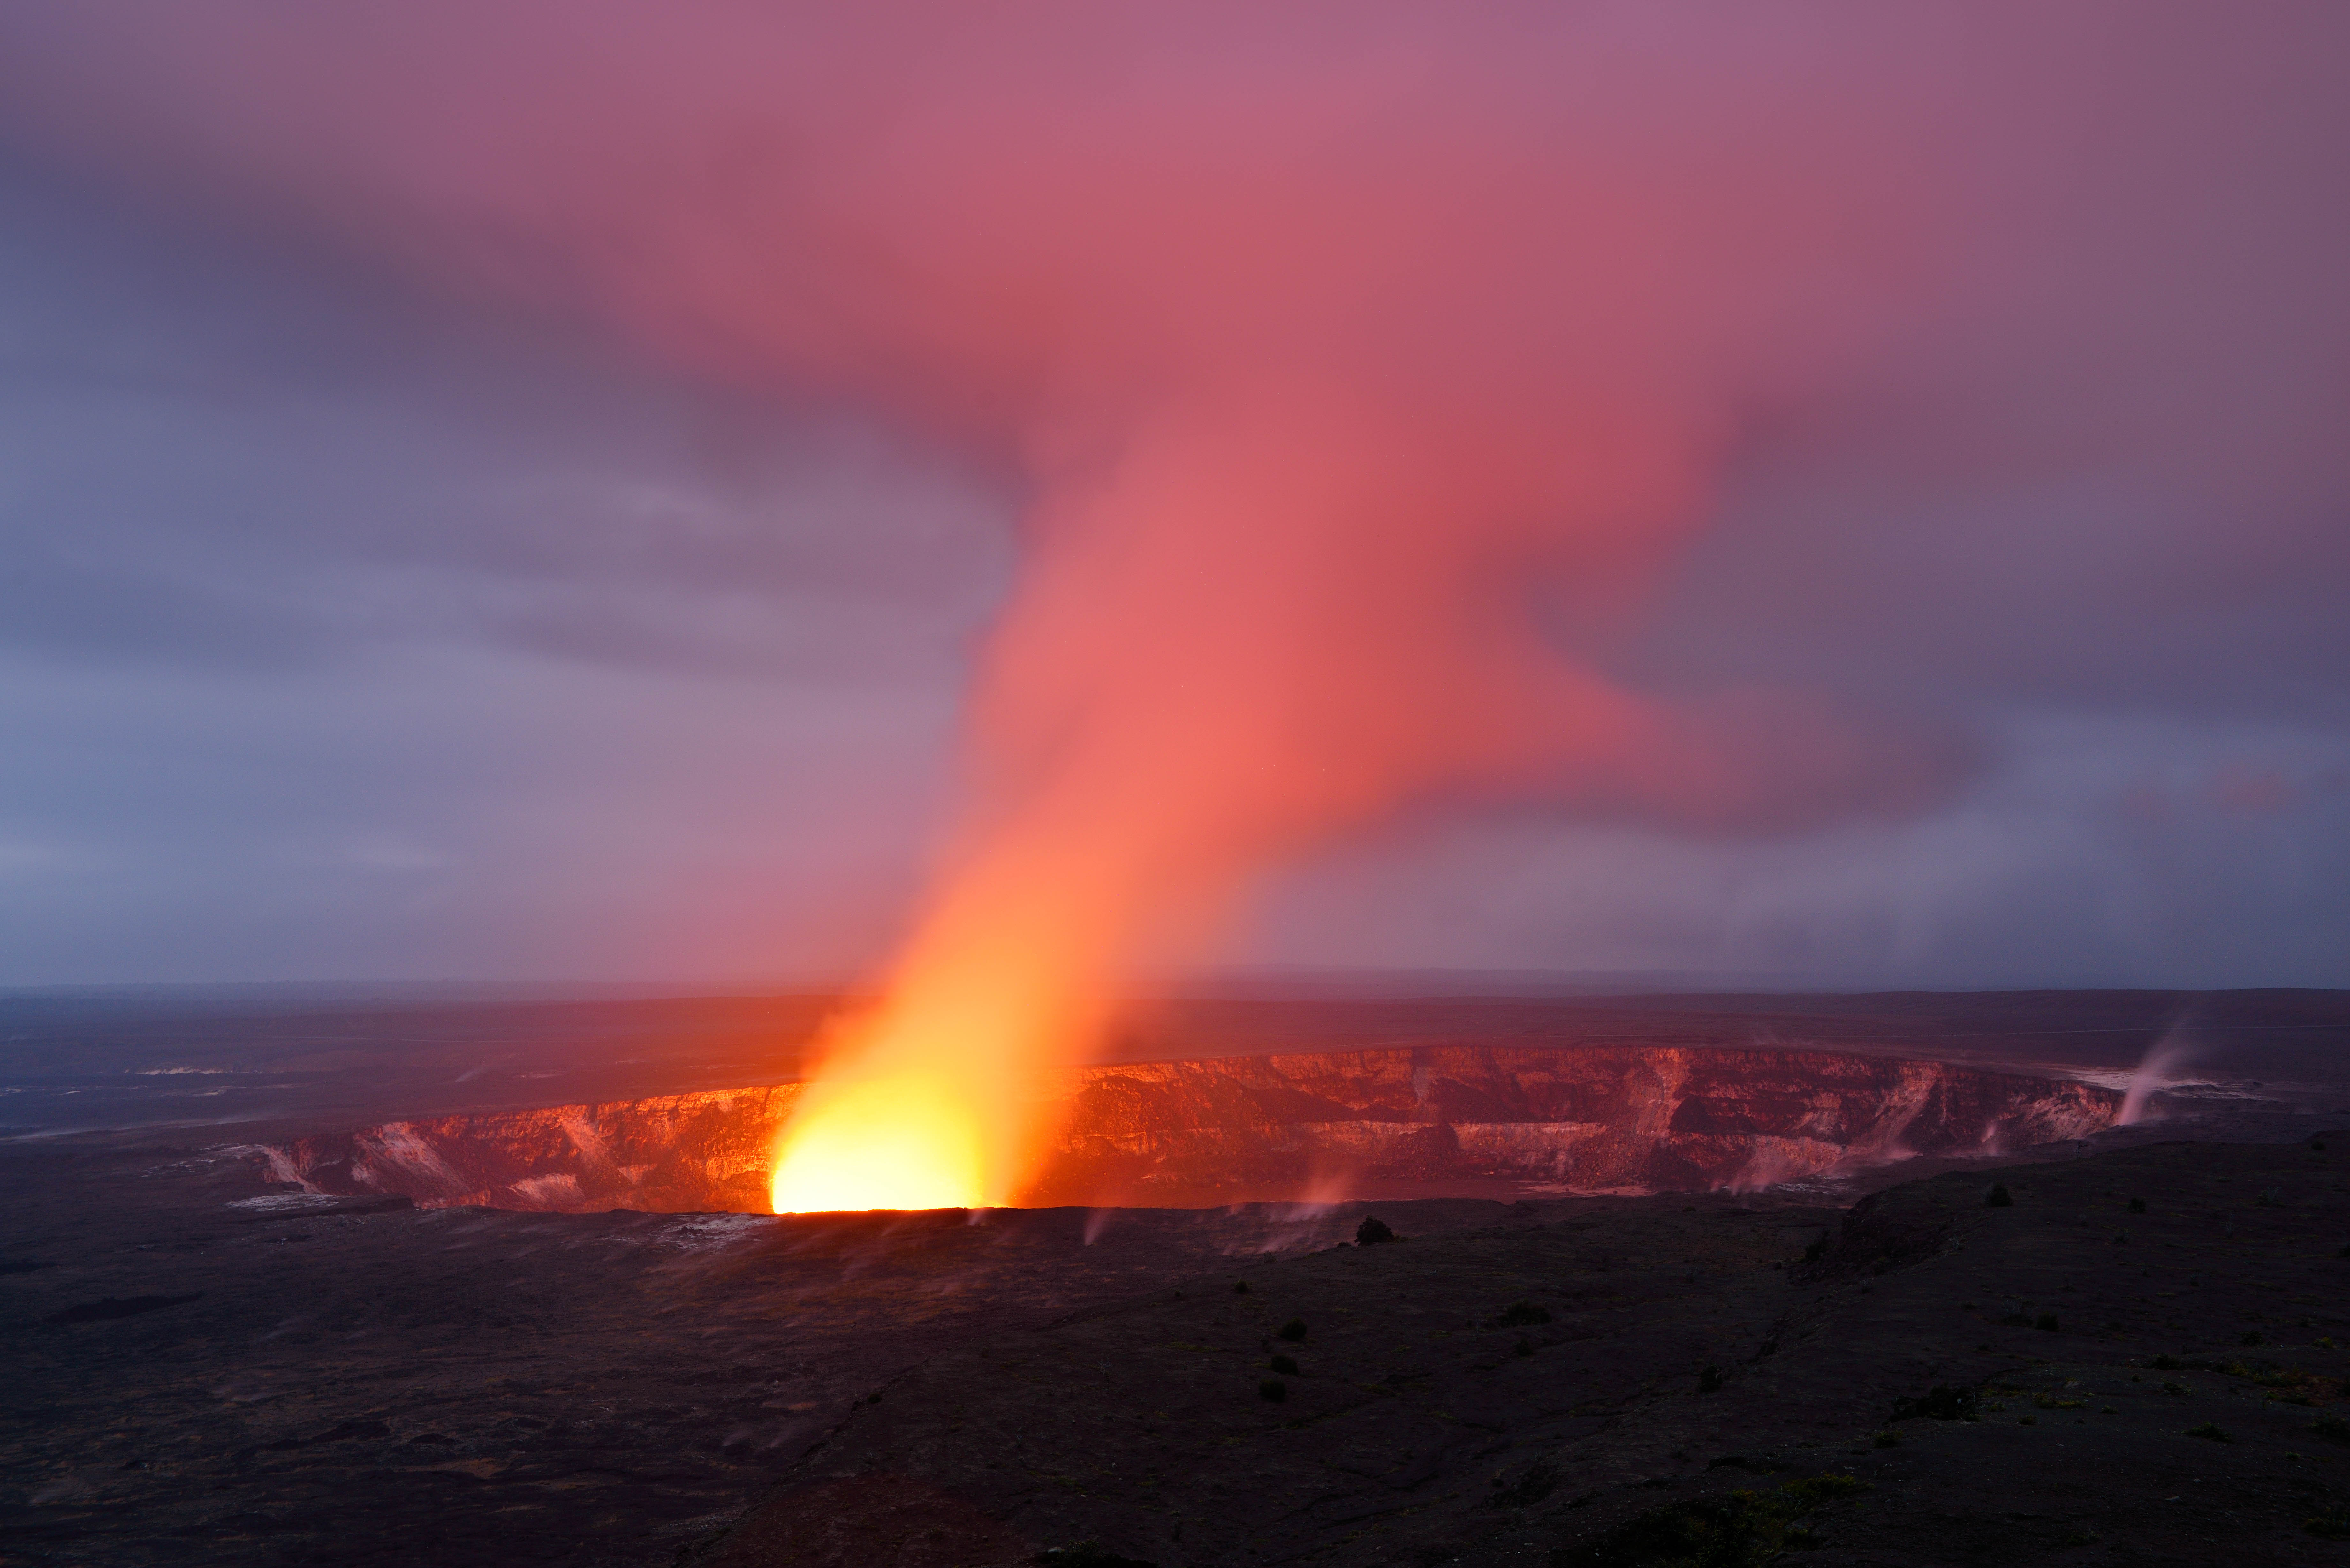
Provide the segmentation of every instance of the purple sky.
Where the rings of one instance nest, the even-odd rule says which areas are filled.
[[[1367,278],[1357,331],[1423,345],[1377,362],[1471,370],[1516,397],[1648,396],[1704,438],[1694,497],[1628,568],[1524,566],[1522,598],[1573,659],[1660,702],[1749,686],[1803,694],[1869,747],[1931,758],[1925,787],[1853,787],[1749,811],[1436,785],[1261,867],[1197,963],[1693,975],[1827,986],[2350,984],[2350,21],[2334,6],[1932,10],[1898,26],[1799,7],[1763,47],[1701,11],[1606,12],[1586,27],[1500,6],[1447,31],[1381,12],[1341,41],[1336,11],[1272,35],[1211,6],[1184,30],[1111,9],[1074,40],[1024,10],[972,56],[833,10],[766,29],[720,5],[650,10],[231,5],[0,16],[0,983],[411,978],[777,981],[862,973],[903,933],[961,799],[966,700],[998,617],[1039,555],[1035,412],[997,416],[1029,377],[1108,378],[1108,357],[964,340],[1010,308],[961,299],[965,271],[1118,321],[1156,306],[1208,337],[1296,287],[1261,255],[1221,294],[1168,283],[1096,233],[994,119],[987,201],[1034,206],[1015,245],[869,152],[863,106],[918,67],[990,115],[1045,107],[1035,147],[1077,142],[1115,179],[1166,149],[1315,197],[1406,147],[1395,209],[1434,224],[1435,193],[1490,176],[1511,219],[1591,167],[1667,194],[1627,209],[1649,236],[1552,297],[1553,232],[1523,230],[1527,267],[1470,272],[1449,251]],[[766,289],[841,300],[865,262],[930,269],[842,305],[920,327],[776,323],[744,303]],[[745,161],[738,223],[660,159],[769,133],[800,162]],[[1568,389],[1454,341],[1523,328],[1528,356],[1588,354]],[[1122,343],[1114,388],[1035,407],[1126,408],[1144,350]],[[1248,126],[1248,157],[1187,140],[1192,116]],[[1396,96],[1336,119],[1301,108],[1359,91],[1365,73]],[[638,147],[648,163],[572,190],[561,174]],[[1332,200],[1306,244],[1343,255],[1353,207]],[[919,122],[892,153],[930,157]]]

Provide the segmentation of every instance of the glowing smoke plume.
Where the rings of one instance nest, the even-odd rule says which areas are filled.
[[[2041,8],[1311,7],[482,7],[423,4],[389,10],[76,8],[17,28],[0,87],[22,137],[351,241],[459,287],[602,319],[696,371],[857,402],[975,455],[1025,494],[1026,572],[981,663],[971,710],[969,812],[879,1011],[845,1028],[776,1177],[779,1207],[995,1202],[1017,1197],[1035,1138],[1019,1082],[1027,1065],[1082,1054],[1136,963],[1178,957],[1218,926],[1262,870],[1421,800],[1505,795],[1686,827],[1789,825],[1914,804],[1949,779],[1951,757],[1790,692],[1638,693],[1610,671],[1647,584],[1706,514],[1716,476],[1760,428],[1970,311],[2032,337],[1988,220],[2032,243],[2082,208],[2081,82],[2094,76],[2113,124],[2170,115],[2167,76],[2225,44],[2174,26],[2137,57],[2113,55],[2114,14]]]

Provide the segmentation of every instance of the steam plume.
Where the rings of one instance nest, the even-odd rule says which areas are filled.
[[[2118,1126],[2133,1126],[2146,1119],[2150,1098],[2177,1081],[2177,1075],[2199,1054],[2195,1044],[2175,1027],[2151,1044],[2128,1080],[2116,1120]]]

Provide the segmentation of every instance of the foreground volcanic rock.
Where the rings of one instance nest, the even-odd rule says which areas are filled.
[[[790,1467],[764,1504],[691,1559],[696,1568],[1006,1568],[1066,1560],[1194,1568],[1257,1563],[1482,1568],[1745,1568],[1773,1561],[1887,1568],[2007,1568],[2013,1563],[2341,1564],[2350,1540],[2350,1138],[2337,1131],[2290,1145],[2165,1144],[1998,1171],[2007,1204],[1988,1205],[1986,1174],[1957,1171],[1877,1193],[1847,1212],[1655,1197],[1518,1203],[1474,1231],[1414,1234],[1417,1205],[1383,1208],[1404,1241],[1248,1259],[1053,1326],[959,1346],[908,1372]]]
[[[1942,1064],[1810,1051],[1688,1048],[1432,1046],[1070,1068],[1039,1080],[1057,1139],[1026,1204],[1186,1206],[1322,1196],[1473,1190],[1493,1182],[1548,1192],[1743,1189],[1928,1156],[1983,1156],[2092,1134],[2114,1124],[2121,1096],[2100,1085]],[[322,1194],[402,1194],[427,1207],[473,1205],[542,1210],[765,1211],[770,1158],[800,1088],[795,1084],[525,1111],[393,1122],[349,1134],[300,1138],[266,1150],[278,1178]]]
[[[1355,1216],[1255,1210],[1093,1214],[1078,1210],[796,1216],[526,1213],[416,1206],[391,1195],[337,1199],[272,1189],[265,1162],[244,1148],[0,1143],[0,1342],[8,1347],[7,1397],[0,1401],[0,1562],[26,1568],[674,1568],[679,1546],[733,1518],[853,1407],[929,1355],[1132,1297],[1238,1256],[1311,1251],[1353,1232]],[[1393,1209],[1418,1236],[1490,1222],[1494,1204],[1445,1200]]]
[[[800,1216],[507,1213],[273,1190],[264,1158],[234,1149],[0,1146],[0,1335],[11,1346],[11,1398],[0,1404],[0,1536],[10,1562],[69,1568],[433,1564],[435,1568],[1026,1568],[1043,1548],[1085,1542],[1165,1568],[1278,1562],[1617,1568],[1690,1559],[1690,1532],[1719,1527],[1722,1563],[1755,1563],[1783,1546],[1818,1564],[2343,1563],[2350,1521],[2350,1138],[2303,1122],[2295,1143],[2159,1145],[1930,1176],[1838,1212],[1813,1195],[1575,1197],[1214,1209]],[[1374,1214],[1402,1240],[1341,1247]]]

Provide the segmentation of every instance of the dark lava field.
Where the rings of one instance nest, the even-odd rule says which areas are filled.
[[[1126,1060],[1380,1050],[1812,1050],[2117,1086],[2190,1013],[2200,1060],[2153,1122],[1979,1156],[1960,1150],[1753,1188],[1594,1196],[1514,1176],[1446,1197],[792,1218],[723,1212],[543,1212],[287,1182],[276,1149],[420,1116],[480,1116],[740,1085],[775,1013],[750,1004],[237,1008],[0,1000],[0,1104],[30,1108],[0,1145],[0,1328],[11,1353],[0,1416],[0,1563],[820,1565],[1590,1564],[2350,1563],[2350,1121],[2341,1073],[2350,1004],[2309,992],[2178,996],[1705,1000],[1283,1006],[1166,1017]],[[1477,1099],[1435,1076],[1389,1098],[1427,1133]],[[1736,1121],[1699,1072],[1711,1138]],[[1648,1096],[1659,1147],[1681,1135]]]
[[[1996,1173],[2012,1203],[1988,1208],[1984,1176],[1950,1174],[1878,1193],[1846,1215],[1660,1198],[1521,1207],[1463,1229],[1211,1272],[1083,1320],[954,1349],[892,1382],[700,1562],[720,1568],[857,1563],[1015,1564],[1045,1546],[1093,1541],[1125,1560],[1172,1563],[1625,1564],[2096,1563],[2333,1563],[2350,1559],[2350,1136],[2286,1146],[2168,1144]]]

